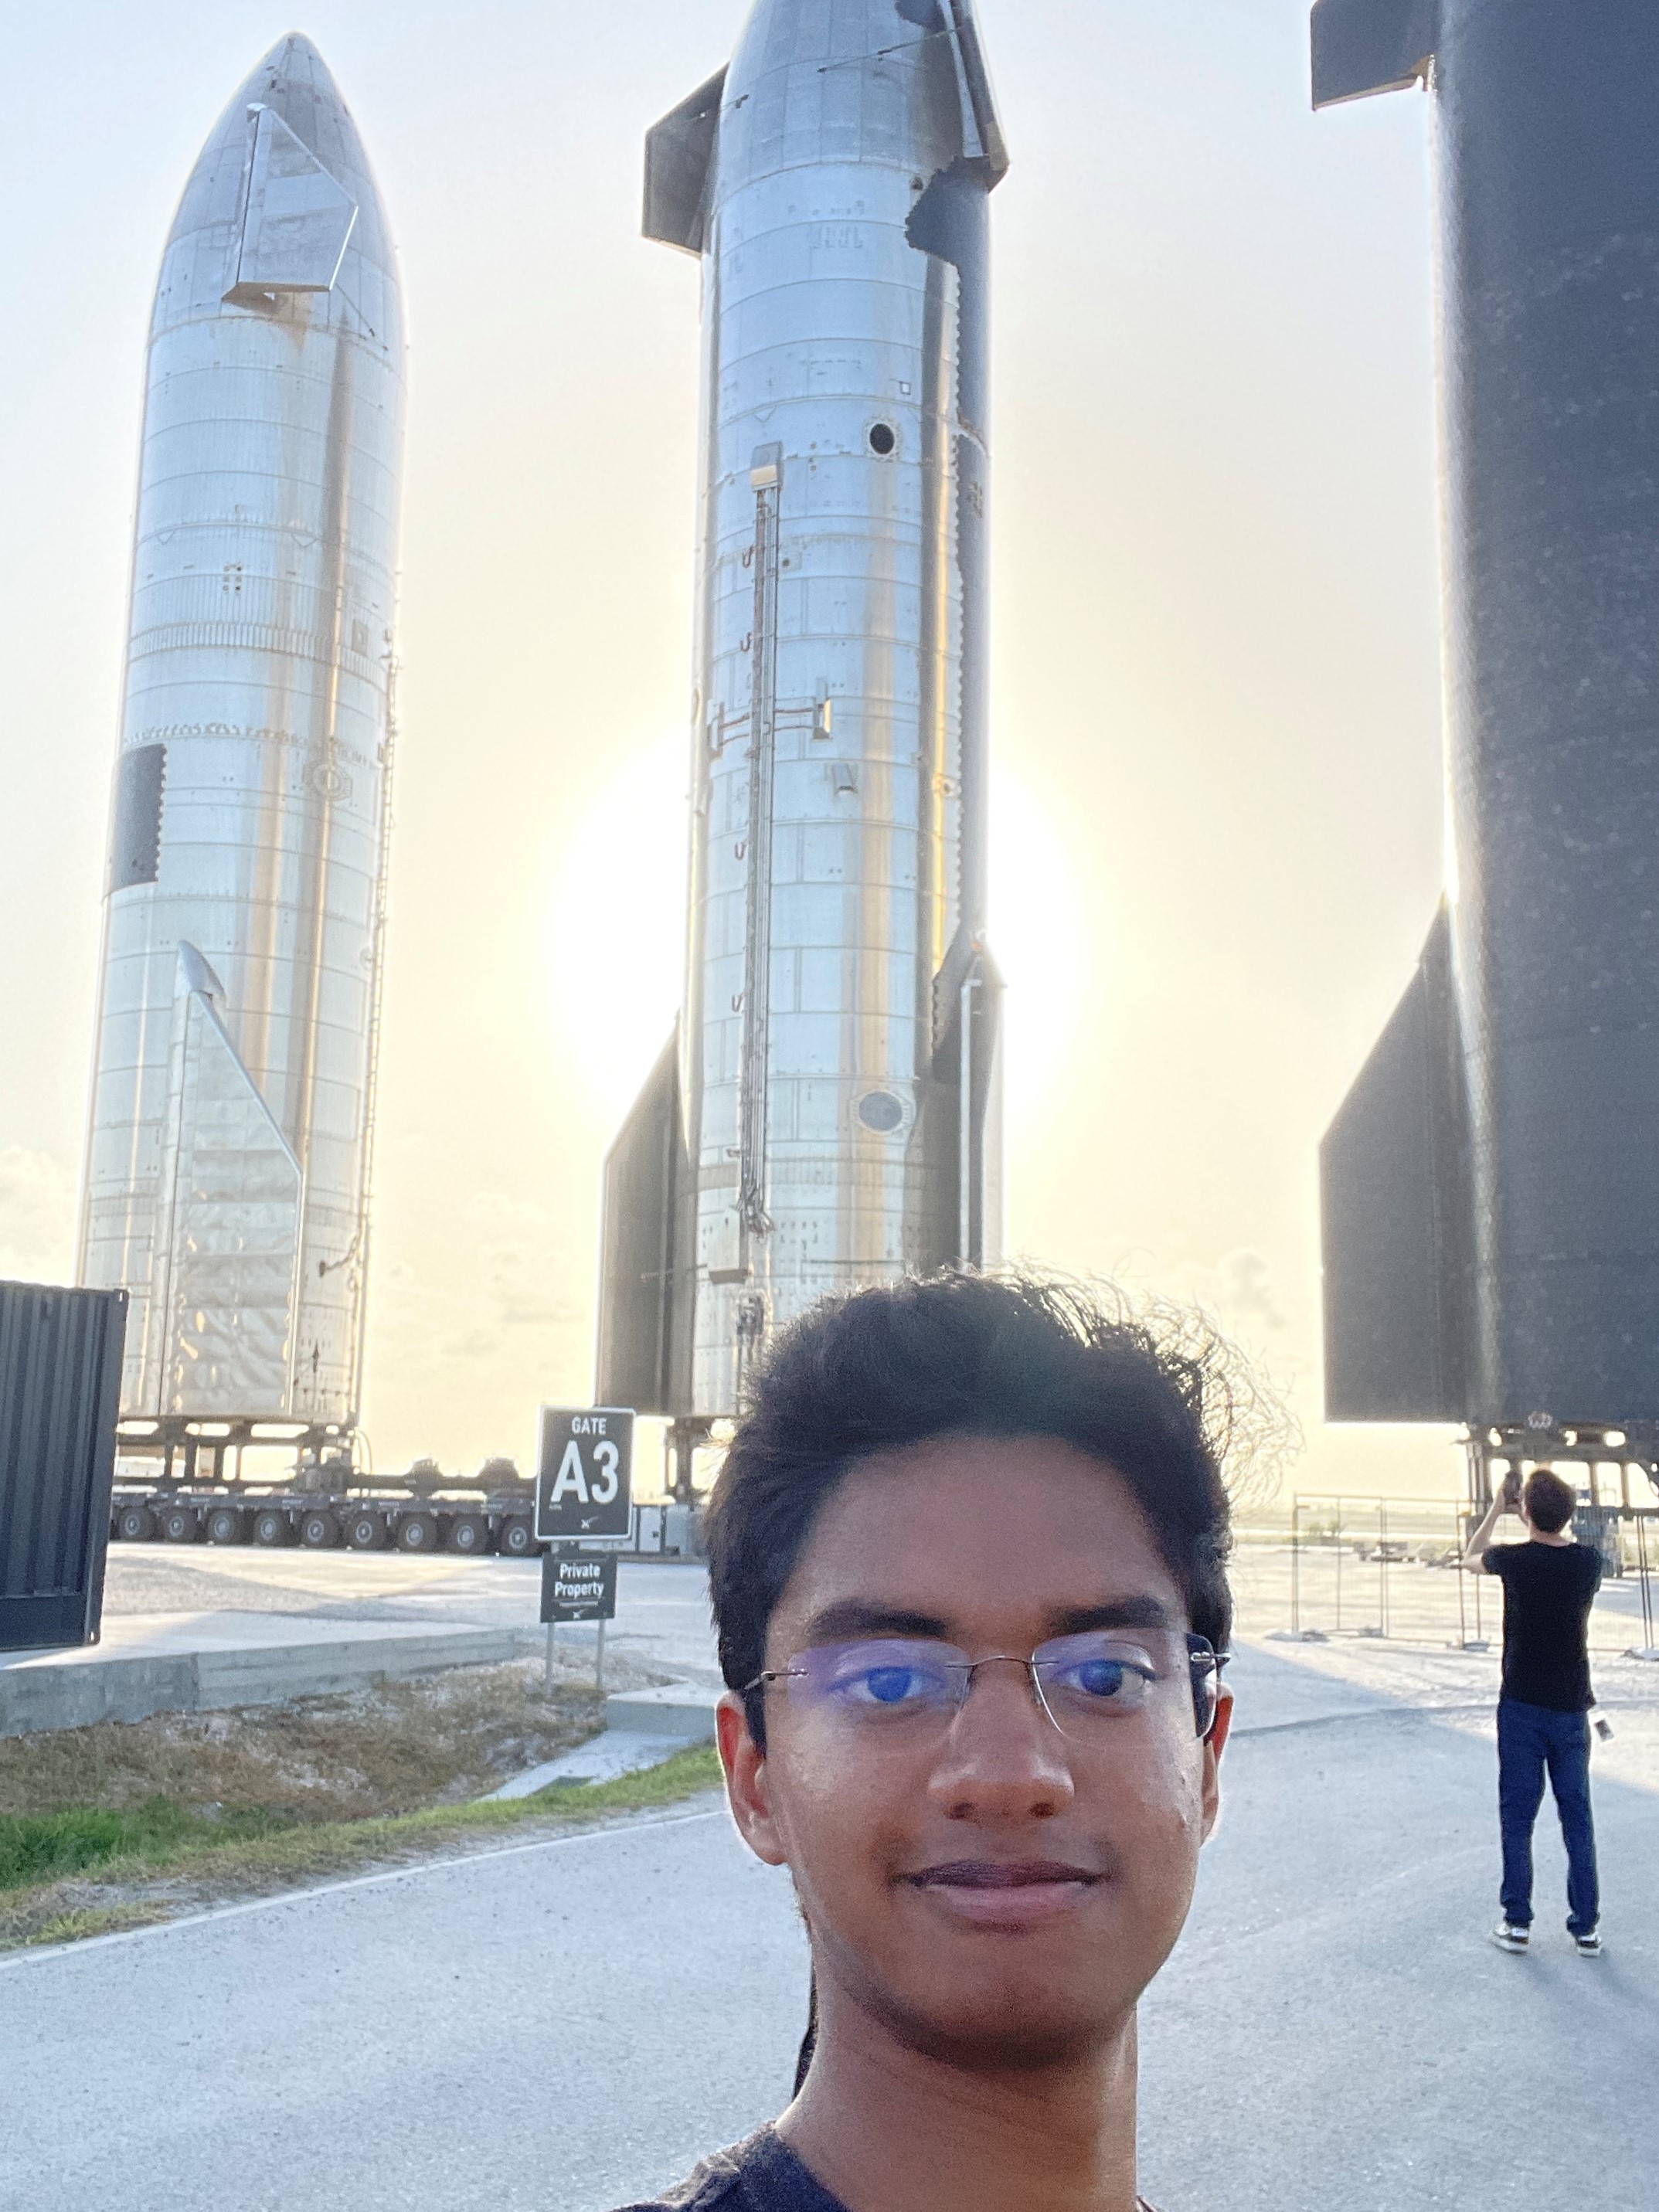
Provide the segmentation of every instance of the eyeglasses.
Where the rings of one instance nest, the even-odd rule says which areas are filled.
[[[743,1692],[745,1699],[761,1697],[772,1684],[787,1684],[791,1704],[868,1741],[915,1742],[945,1734],[967,1701],[977,1672],[987,1667],[1010,1663],[1027,1670],[1036,1701],[1060,1733],[1076,1742],[1103,1741],[1138,1716],[1149,1716],[1168,1686],[1187,1680],[1198,1737],[1207,1741],[1215,1726],[1224,1656],[1202,1637],[1161,1632],[1094,1632],[1052,1639],[1026,1658],[996,1654],[976,1661],[956,1648],[930,1638],[877,1638],[817,1646],[796,1655],[787,1667],[760,1674]]]

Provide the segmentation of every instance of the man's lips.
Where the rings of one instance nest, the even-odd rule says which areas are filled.
[[[956,1917],[981,1924],[1017,1924],[1073,1910],[1084,1896],[1104,1879],[1100,1874],[1066,1863],[1036,1860],[1024,1862],[963,1861],[934,1865],[907,1878],[911,1886],[935,1898]]]
[[[919,1886],[995,1890],[1072,1883],[1091,1883],[1101,1877],[1084,1869],[1064,1863],[1041,1861],[1008,1863],[963,1861],[931,1867],[909,1878]]]

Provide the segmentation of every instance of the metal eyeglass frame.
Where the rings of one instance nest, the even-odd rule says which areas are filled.
[[[1231,1662],[1231,1653],[1217,1652],[1207,1638],[1188,1632],[1185,1637],[1189,1667],[1196,1732],[1200,1741],[1207,1741],[1213,1734],[1218,1712],[1223,1668]],[[1037,1652],[1030,1655],[990,1654],[981,1659],[952,1663],[949,1671],[961,1679],[951,1723],[964,1709],[976,1673],[984,1667],[1005,1662],[1025,1668],[1037,1705],[1063,1737],[1067,1733],[1052,1711],[1037,1671]],[[750,1700],[763,1700],[764,1691],[774,1683],[805,1676],[805,1670],[797,1666],[761,1672],[738,1692],[751,1718],[751,1735],[762,1735],[752,1726],[753,1712]],[[1200,1700],[1202,1682],[1212,1679],[1214,1686],[1206,1722]]]

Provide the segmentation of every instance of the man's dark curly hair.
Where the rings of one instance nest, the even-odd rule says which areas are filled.
[[[1220,1468],[1231,1438],[1253,1401],[1238,1389],[1229,1348],[1192,1315],[1136,1314],[1114,1293],[1025,1274],[951,1274],[861,1291],[823,1303],[780,1337],[756,1381],[714,1492],[708,1540],[713,1606],[724,1680],[739,1692],[763,1669],[769,1623],[826,1502],[852,1468],[869,1456],[947,1434],[1057,1437],[1109,1465],[1130,1488],[1186,1601],[1193,1630],[1224,1650],[1233,1615],[1225,1565],[1231,1549],[1231,1508]]]

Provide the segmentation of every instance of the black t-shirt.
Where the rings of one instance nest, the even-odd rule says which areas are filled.
[[[768,2126],[743,2143],[705,2160],[685,2182],[660,2199],[624,2209],[626,2212],[845,2212],[845,2208],[825,2190],[786,2147],[772,2128]],[[1142,2212],[1151,2211],[1142,2199]]]
[[[1502,1697],[1557,1712],[1582,1712],[1594,1705],[1587,1650],[1589,1614],[1601,1580],[1602,1563],[1598,1551],[1583,1545],[1555,1546],[1532,1541],[1492,1547],[1485,1553],[1485,1570],[1502,1580],[1505,1594]]]

